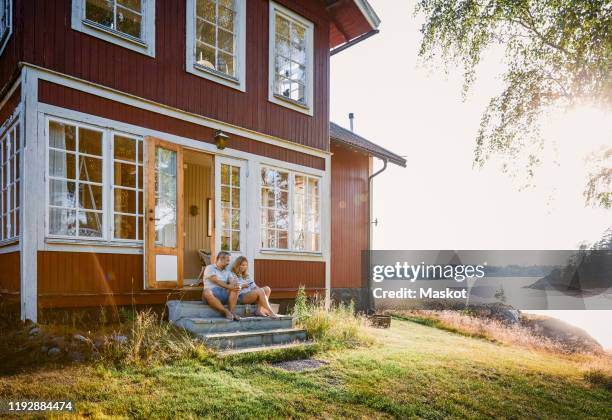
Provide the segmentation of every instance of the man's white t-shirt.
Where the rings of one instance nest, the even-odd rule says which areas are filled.
[[[215,276],[220,280],[226,283],[229,283],[229,281],[232,277],[232,273],[230,269],[229,270],[229,265],[222,270],[218,268],[216,264],[210,264],[205,268],[204,275],[204,289],[212,289],[220,286],[210,280],[210,277]]]

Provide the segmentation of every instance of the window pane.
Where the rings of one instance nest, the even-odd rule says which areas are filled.
[[[120,160],[134,162],[136,162],[136,141],[135,139],[119,136],[114,136],[114,158]]]
[[[221,184],[224,185],[230,185],[230,169],[229,165],[223,164],[221,166]]]
[[[79,179],[82,181],[102,183],[103,173],[103,163],[102,159],[95,158],[86,156],[79,156]]]
[[[298,47],[303,48],[305,44],[305,32],[306,32],[305,28],[300,25],[293,23],[291,26],[291,42],[297,46]]]
[[[125,213],[129,213],[136,214],[136,191],[120,189],[116,188],[114,191],[114,210],[118,212]]]
[[[233,55],[234,49],[234,38],[233,34],[222,29],[219,29],[218,34],[219,43],[218,47],[223,50]]]
[[[232,166],[231,169],[231,181],[233,186],[239,187],[240,185],[240,168],[235,166]]]
[[[198,19],[196,23],[196,39],[202,42],[204,42],[212,46],[216,45],[215,44],[215,26],[212,24]]]
[[[232,199],[231,206],[234,208],[240,208],[240,189],[238,188],[233,188],[232,191],[231,196],[232,194]]]
[[[232,234],[231,243],[232,251],[240,251],[240,232],[236,231],[233,231]]]
[[[176,152],[158,147],[156,149],[156,163],[155,186],[156,199],[155,200],[155,227],[156,241],[160,246],[176,247],[177,229],[176,223],[177,217],[177,183],[176,176],[177,172],[176,161]]]
[[[289,248],[288,243],[288,233],[285,231],[278,231],[278,240],[277,247],[280,249],[287,249]]]
[[[289,21],[281,16],[277,14],[275,23],[276,27],[276,32],[280,35],[287,39],[291,38],[290,37],[290,32]]]
[[[117,30],[124,33],[137,38],[141,38],[141,22],[142,18],[140,15],[126,9],[117,7]]]
[[[114,237],[122,239],[136,239],[136,216],[115,215],[114,220]]]
[[[304,231],[300,230],[299,230],[294,233],[294,248],[297,250],[304,250],[305,248],[305,240]]]
[[[142,12],[141,5],[141,0],[118,0],[118,4],[127,7],[132,10],[138,12]]]
[[[138,217],[138,240],[142,240],[144,236],[144,230],[143,224],[144,226],[143,217]]]
[[[87,19],[105,26],[112,28],[113,26],[113,2],[105,0],[86,0],[86,19]]]
[[[291,49],[289,41],[285,38],[277,35],[276,38],[276,53],[277,55],[281,55],[286,58],[290,58],[291,56]]]
[[[76,170],[76,158],[74,154],[54,150],[50,150],[49,165],[49,170],[50,176],[57,177],[67,178],[72,179],[76,178],[75,168]]]
[[[135,165],[124,163],[114,162],[114,181],[115,185],[134,188],[136,187],[136,174],[137,170]]]
[[[78,235],[82,237],[102,237],[102,214],[93,212],[78,212],[78,218],[79,224]]]
[[[261,240],[263,249],[264,248],[275,248],[274,231],[263,229],[262,232],[262,240]]]
[[[196,5],[196,15],[214,23],[216,21],[215,16],[215,11],[216,7],[214,1],[208,0],[197,0]]]
[[[229,54],[219,51],[218,54],[218,63],[217,70],[233,77],[235,73],[234,64],[234,59],[233,55]]]
[[[240,211],[238,210],[231,210],[231,228],[237,230],[241,229],[240,228]]]
[[[73,126],[51,121],[49,123],[49,146],[55,148],[63,149],[64,150],[75,151],[76,143],[76,128]]]
[[[218,8],[218,25],[222,28],[232,32],[234,31],[234,11],[220,4]]]
[[[66,210],[53,208],[49,208],[49,230],[51,234],[67,236],[72,236],[76,235],[76,212],[73,210]]]
[[[76,186],[75,182],[51,179],[49,182],[49,204],[55,206],[74,208],[76,205]]]
[[[275,227],[278,229],[288,230],[289,226],[288,212],[284,211],[280,210],[282,211],[276,211],[275,214],[275,222],[276,220]]]
[[[222,206],[228,206],[229,208],[230,202],[230,187],[225,186],[221,186],[221,200]]]
[[[230,249],[230,234],[229,230],[226,230],[222,232],[221,239],[221,250],[225,251],[229,251]]]
[[[198,43],[196,47],[196,60],[197,64],[210,68],[215,69],[215,49]]]
[[[86,209],[95,210],[102,210],[102,186],[98,186],[89,184],[82,184],[82,182],[79,186],[79,207]]]
[[[95,131],[83,128],[79,128],[79,153],[89,154],[97,156],[102,156],[102,133],[98,131]]]
[[[230,210],[226,207],[221,209],[221,229],[229,229],[230,227],[230,216],[229,218]]]

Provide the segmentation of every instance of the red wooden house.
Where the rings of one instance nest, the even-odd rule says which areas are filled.
[[[247,256],[258,282],[272,287],[276,299],[292,297],[299,285],[328,297],[335,291],[360,296],[363,286],[360,265],[361,251],[368,246],[369,183],[373,157],[404,166],[404,159],[336,125],[329,125],[330,56],[376,33],[380,21],[366,0],[311,1],[301,0],[0,0],[0,297],[20,301],[22,318],[36,320],[38,308],[162,303],[171,298],[199,299],[200,249],[214,254],[221,249]]]

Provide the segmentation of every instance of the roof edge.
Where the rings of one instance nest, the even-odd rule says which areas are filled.
[[[378,16],[372,7],[367,0],[353,0],[356,5],[364,16],[370,25],[372,29],[377,29],[381,22],[380,18]]]

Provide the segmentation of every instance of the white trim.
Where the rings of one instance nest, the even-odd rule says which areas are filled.
[[[36,109],[38,94],[38,81],[36,76],[29,68],[24,68],[21,75],[22,82],[21,99],[24,109],[21,120],[23,124],[22,134],[22,151],[21,178],[22,182],[21,193],[21,220],[20,261],[21,277],[20,282],[21,316],[22,320],[28,319],[37,322],[37,260],[38,242],[42,224],[40,211],[44,208],[44,204],[40,198],[44,196],[44,168],[40,163],[41,155],[44,148],[40,147],[38,132],[39,125],[37,121]]]
[[[298,143],[255,131],[207,117],[177,109],[107,87],[70,76],[24,62],[22,67],[31,69],[36,78],[48,81],[128,105],[165,115],[216,130],[221,130],[228,134],[233,134],[307,154],[324,158],[331,155],[331,152],[304,145]]]
[[[312,116],[314,112],[314,24],[303,17],[277,3],[270,1],[269,12],[269,42],[268,57],[268,100],[274,103],[308,115]],[[295,21],[306,28],[306,80],[305,93],[306,101],[303,105],[297,102],[279,95],[274,92],[275,65],[276,36],[275,19],[276,14],[284,15],[285,18]]]
[[[155,0],[142,0],[142,12],[141,25],[142,37],[139,39],[96,23],[86,19],[85,12],[85,0],[72,0],[71,25],[73,30],[79,31],[131,50],[151,57],[155,57]]]
[[[367,0],[354,0],[354,2],[359,9],[363,16],[365,17],[372,29],[377,29],[381,22],[378,16]]]
[[[195,13],[197,0],[186,0],[186,71],[190,73],[238,90],[244,92],[246,91],[246,0],[235,0],[236,10],[235,33],[236,44],[234,53],[235,55],[235,64],[236,78],[234,78],[196,64],[195,59],[195,52],[196,48],[195,37],[196,28],[195,27],[196,15]]]
[[[7,2],[6,7],[8,8],[7,19],[7,32],[0,40],[0,57],[4,51],[6,46],[10,40],[13,30],[13,0],[3,0]]]

